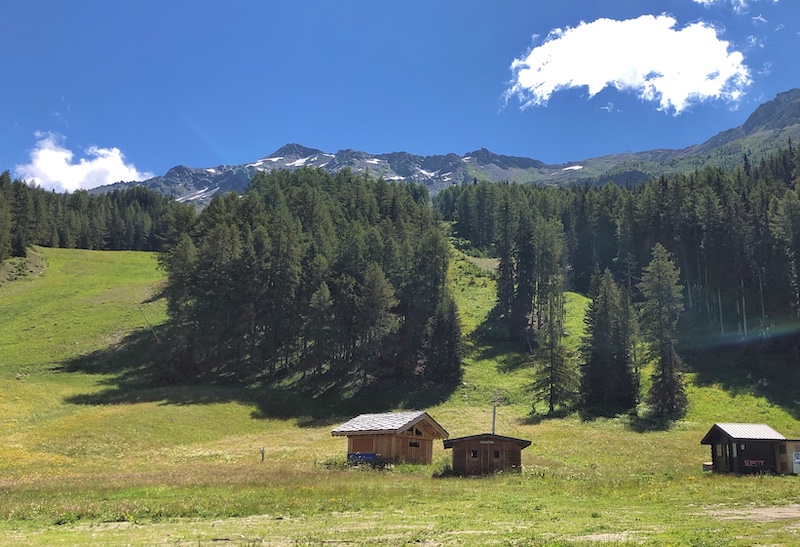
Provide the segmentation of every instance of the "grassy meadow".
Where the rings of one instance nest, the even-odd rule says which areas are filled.
[[[154,254],[36,249],[46,268],[12,276],[0,285],[0,545],[404,545],[576,545],[602,543],[613,545],[791,545],[800,543],[800,483],[796,477],[719,477],[700,471],[710,453],[699,441],[715,421],[767,422],[789,437],[800,438],[800,424],[793,412],[745,390],[729,392],[714,384],[694,385],[692,373],[687,376],[691,405],[687,417],[667,430],[649,430],[629,415],[585,421],[577,414],[546,417],[527,394],[533,371],[525,350],[501,341],[484,322],[493,305],[494,281],[487,264],[457,253],[450,268],[468,345],[463,382],[451,393],[421,396],[416,400],[455,437],[491,430],[492,403],[498,403],[497,433],[534,441],[523,453],[524,472],[483,478],[439,477],[451,454],[437,444],[432,466],[397,465],[381,471],[344,466],[345,440],[330,436],[331,429],[351,416],[338,409],[325,413],[324,401],[237,387],[169,384],[162,369],[166,314],[164,302],[156,297],[162,278]],[[577,350],[588,300],[569,294],[568,346]]]

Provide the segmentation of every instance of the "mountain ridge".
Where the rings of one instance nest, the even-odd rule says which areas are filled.
[[[119,188],[141,185],[172,196],[181,201],[206,204],[215,193],[233,191],[241,194],[255,174],[279,169],[318,168],[333,172],[346,168],[392,181],[405,180],[425,184],[433,194],[450,185],[466,183],[473,180],[512,181],[523,183],[558,184],[636,183],[656,176],[687,172],[707,164],[730,168],[740,164],[744,154],[756,161],[793,139],[800,139],[800,88],[778,93],[775,98],[758,106],[742,125],[719,133],[702,143],[679,149],[660,149],[614,154],[559,164],[548,164],[536,159],[498,154],[483,148],[461,155],[453,153],[424,156],[401,151],[377,154],[351,149],[344,149],[331,153],[297,143],[288,143],[269,155],[252,163],[201,168],[176,165],[163,175],[139,182],[122,182],[98,188],[92,192],[104,192]]]

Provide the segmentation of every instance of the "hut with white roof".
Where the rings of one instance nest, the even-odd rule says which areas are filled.
[[[766,424],[738,423],[715,423],[700,443],[711,446],[712,470],[719,473],[735,473],[742,474],[765,473],[800,474],[800,441],[790,440]]]
[[[449,435],[445,429],[424,411],[409,411],[359,415],[331,431],[333,436],[346,436],[348,440],[348,460],[373,460],[427,464],[432,462],[433,440],[438,439],[446,439]]]

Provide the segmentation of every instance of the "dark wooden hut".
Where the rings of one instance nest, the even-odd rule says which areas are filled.
[[[493,473],[499,471],[521,469],[521,450],[531,445],[531,441],[488,433],[444,440],[444,449],[453,449],[452,469],[454,474],[461,475],[480,475]]]
[[[792,473],[787,464],[787,442],[792,442],[766,424],[732,423],[715,423],[700,443],[711,446],[712,470],[718,473],[737,473],[741,474],[764,473]]]
[[[433,440],[449,437],[447,431],[424,411],[403,412],[359,415],[331,431],[333,436],[346,436],[348,440],[348,459],[388,461],[427,464],[432,463]]]

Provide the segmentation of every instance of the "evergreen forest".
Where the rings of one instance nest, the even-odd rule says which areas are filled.
[[[688,361],[704,380],[777,385],[800,369],[800,337],[796,331],[800,309],[800,197],[800,155],[790,141],[787,147],[753,165],[746,155],[733,171],[707,166],[688,175],[678,174],[630,186],[617,185],[557,187],[481,182],[448,188],[433,198],[434,205],[446,221],[452,222],[460,244],[474,252],[499,257],[496,318],[504,338],[518,341],[541,355],[546,362],[535,385],[551,408],[579,403],[593,414],[629,410],[639,401],[642,364],[655,362],[646,401],[658,416],[680,416],[687,402],[680,377]],[[568,366],[569,357],[560,352],[563,288],[592,296],[583,351]]]
[[[199,378],[269,384],[286,377],[329,377],[335,382],[347,381],[362,387],[382,378],[400,381],[417,377],[434,383],[451,384],[460,378],[461,334],[456,308],[446,284],[450,246],[424,186],[376,180],[344,169],[334,176],[315,168],[257,174],[242,197],[234,193],[216,197],[199,214],[183,209],[159,259],[169,278],[165,291],[173,330],[172,373],[175,379]]]
[[[33,244],[47,247],[107,250],[136,250],[159,251],[169,229],[172,212],[184,206],[167,197],[141,187],[94,195],[82,190],[69,194],[49,192],[18,180],[12,180],[8,171],[0,172],[0,263],[11,257],[25,257]]]
[[[712,167],[626,186],[613,185],[560,187],[476,181],[451,187],[431,197],[423,185],[389,181],[344,169],[335,174],[311,168],[257,174],[243,194],[218,195],[201,211],[138,187],[95,196],[83,191],[56,195],[0,175],[0,260],[24,256],[32,245],[157,251],[167,279],[163,292],[170,318],[165,378],[171,382],[204,381],[268,385],[286,378],[315,378],[364,386],[379,381],[455,386],[460,379],[463,346],[458,313],[446,280],[452,243],[469,254],[497,259],[497,293],[491,328],[478,334],[529,354],[536,371],[530,390],[551,412],[578,407],[593,415],[633,411],[642,403],[651,414],[668,418],[681,416],[687,405],[681,374],[690,368],[704,381],[744,382],[766,386],[800,370],[800,334],[796,331],[800,310],[800,152],[791,144],[753,165],[746,155],[734,170]],[[565,351],[565,294],[568,290],[591,296],[580,354]]]

